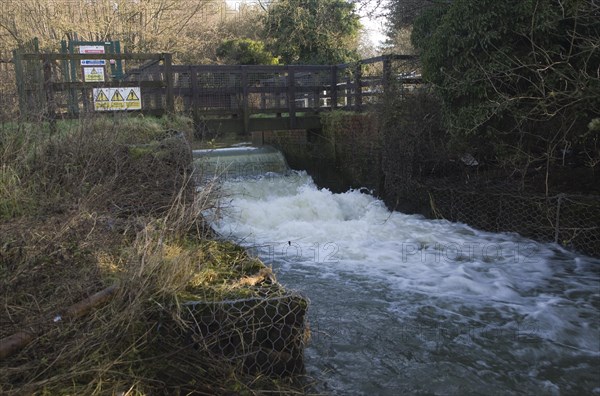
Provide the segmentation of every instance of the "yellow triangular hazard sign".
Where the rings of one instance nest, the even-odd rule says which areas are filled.
[[[116,91],[115,91],[111,99],[111,101],[122,101],[124,100],[122,96],[118,90]]]
[[[93,69],[92,70],[90,74],[98,74],[98,73],[95,68]]]
[[[139,100],[139,98],[138,96],[132,88],[129,93],[126,100],[130,101],[134,101]]]
[[[109,100],[105,93],[101,90],[97,96],[96,99],[96,101],[109,101]]]

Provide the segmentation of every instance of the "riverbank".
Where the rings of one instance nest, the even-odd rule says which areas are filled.
[[[50,134],[40,123],[1,124],[0,157],[0,281],[2,313],[0,340],[15,334],[28,334],[29,340],[0,361],[0,392],[4,394],[171,394],[197,392],[204,394],[252,394],[265,390],[296,393],[301,385],[291,379],[304,370],[301,359],[304,335],[305,300],[283,289],[264,265],[233,244],[218,241],[199,214],[215,208],[216,185],[205,185],[196,192],[191,165],[191,120],[184,118],[103,118],[60,122],[57,134]],[[272,323],[278,321],[277,313],[287,316],[286,327],[278,327],[277,339],[253,337],[258,330],[272,330]],[[231,312],[255,311],[242,322],[231,320]],[[294,350],[284,350],[273,345],[284,339]],[[107,295],[94,305],[96,292],[108,291]],[[255,305],[260,303],[264,314],[256,314]],[[91,303],[81,311],[72,308]],[[279,304],[274,315],[272,305]]]

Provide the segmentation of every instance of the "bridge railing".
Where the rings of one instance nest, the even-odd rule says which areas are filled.
[[[190,114],[197,120],[219,120],[223,126],[226,120],[245,132],[271,124],[286,128],[304,127],[308,118],[318,118],[318,113],[334,109],[360,111],[370,105],[378,103],[391,84],[400,83],[407,87],[420,83],[416,58],[412,56],[387,55],[350,64],[334,65],[287,65],[283,66],[241,65],[172,65],[171,54],[54,54],[29,53],[17,55],[20,64],[34,64],[43,74],[42,82],[33,89],[25,90],[28,97],[38,95],[38,102],[45,103],[45,113],[48,118],[67,117],[98,111],[98,88],[141,88],[141,106],[136,111],[157,114],[180,112]],[[73,64],[79,65],[84,60],[127,61],[129,70],[123,77],[103,76],[103,81],[85,81],[82,68],[77,65],[77,70],[70,70]],[[129,111],[126,107],[115,107],[114,111]],[[264,121],[277,117],[279,121]]]

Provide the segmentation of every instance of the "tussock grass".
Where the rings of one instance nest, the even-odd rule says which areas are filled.
[[[115,211],[127,214],[167,210],[174,196],[182,187],[190,171],[189,164],[190,153],[187,143],[192,121],[179,117],[164,122],[145,118],[124,119],[100,117],[89,120],[85,119],[76,124],[72,121],[62,122],[56,135],[44,134],[34,130],[30,124],[18,125],[3,130],[0,150],[3,173],[1,177],[0,196],[1,219],[25,214],[23,206],[14,202],[28,202],[27,208],[32,214],[66,210],[68,205],[85,205],[91,208]],[[103,209],[98,205],[107,205]],[[138,145],[144,145],[143,150]]]
[[[0,362],[0,393],[10,395],[33,394],[103,395],[206,394],[257,394],[263,391],[288,394],[299,392],[290,382],[245,374],[205,351],[189,338],[192,323],[181,313],[184,299],[218,299],[259,295],[264,292],[252,277],[266,268],[235,245],[211,240],[211,229],[202,220],[201,213],[213,207],[218,189],[210,184],[197,193],[192,181],[191,158],[188,140],[192,122],[183,118],[157,120],[99,118],[78,123],[66,122],[53,137],[38,131],[30,125],[14,125],[0,130],[0,305],[1,309],[0,339],[23,329],[35,333],[35,339],[17,354]],[[69,306],[113,284],[117,285],[117,292],[110,301],[77,320],[52,321]]]

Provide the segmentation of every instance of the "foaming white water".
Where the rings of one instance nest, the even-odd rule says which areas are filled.
[[[309,348],[308,355],[320,363],[313,363],[316,372],[331,366],[336,368],[329,377],[331,391],[366,393],[392,390],[435,392],[439,389],[485,390],[488,386],[503,386],[512,371],[519,370],[525,389],[535,392],[550,389],[593,389],[586,370],[564,363],[564,374],[557,375],[540,370],[528,371],[533,361],[547,365],[564,358],[587,357],[596,365],[599,357],[598,322],[600,295],[599,261],[565,252],[554,246],[536,243],[513,234],[482,233],[465,225],[388,211],[380,200],[358,191],[337,194],[317,189],[305,173],[295,173],[289,176],[230,180],[225,183],[225,208],[213,224],[220,233],[256,249],[264,260],[272,264],[284,282],[307,293],[317,311],[335,311],[344,306],[343,312],[322,314],[319,319],[330,335],[333,327],[339,330],[322,345]],[[398,383],[388,378],[403,366],[406,374],[423,363],[423,371],[413,375],[429,375],[433,372],[452,373],[441,387],[420,385],[398,374]],[[373,365],[375,372],[366,377],[347,365]],[[378,373],[389,383],[380,390],[366,379]],[[485,367],[498,365],[483,383],[479,378]],[[578,385],[561,376],[581,372]],[[368,332],[381,338],[378,342],[362,337]],[[451,370],[438,366],[442,362],[458,367]],[[520,391],[513,385],[506,384],[508,393]],[[440,340],[453,342],[440,344],[448,351],[439,352]],[[435,351],[442,354],[432,360],[430,355]],[[390,346],[400,348],[390,354]]]
[[[284,256],[315,258],[314,254],[302,251],[312,246],[329,244],[327,255],[316,262],[324,271],[351,270],[369,271],[373,275],[395,276],[394,284],[401,287],[411,287],[423,292],[438,294],[476,295],[490,299],[517,298],[516,290],[526,291],[553,273],[547,258],[553,254],[551,248],[509,235],[486,233],[475,230],[465,225],[436,220],[426,220],[422,216],[408,215],[396,212],[390,213],[382,202],[367,194],[356,191],[334,194],[327,190],[318,190],[307,175],[297,175],[291,178],[261,179],[243,182],[227,182],[226,189],[232,198],[231,205],[217,225],[219,232],[254,243],[284,242],[280,253]]]

